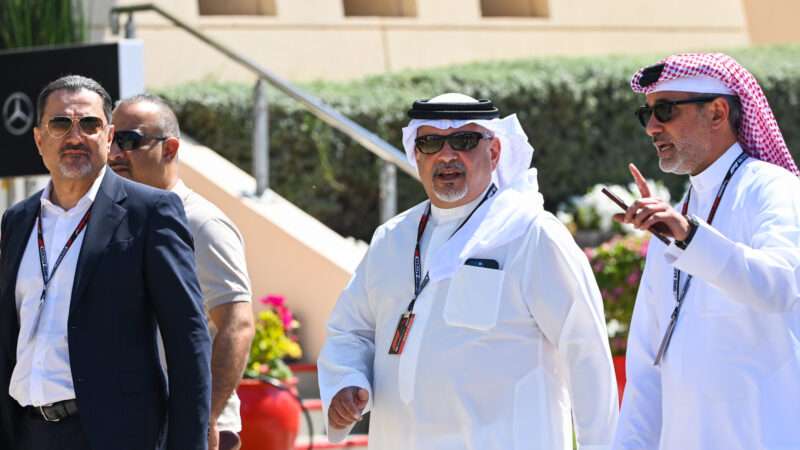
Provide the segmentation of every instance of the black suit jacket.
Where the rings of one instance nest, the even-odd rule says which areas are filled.
[[[94,450],[116,449],[147,450],[155,449],[186,450],[206,449],[210,403],[210,341],[194,264],[192,241],[181,202],[176,195],[125,180],[107,169],[97,194],[78,259],[68,318],[68,338],[70,363],[81,423]],[[15,365],[19,328],[15,300],[15,285],[23,252],[33,228],[40,204],[41,191],[6,211],[0,231],[0,393],[0,449],[14,449],[15,433],[22,409],[8,393],[12,371]],[[156,339],[157,323],[163,336],[169,375],[168,391],[159,362]]]

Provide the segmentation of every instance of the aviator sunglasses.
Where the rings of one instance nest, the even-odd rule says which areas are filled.
[[[463,132],[458,132],[448,135],[426,135],[415,138],[415,146],[421,153],[430,155],[438,152],[443,148],[445,141],[453,150],[460,151],[469,151],[475,148],[478,144],[480,140],[489,140],[493,138],[491,134],[472,131],[467,131]]]
[[[641,125],[646,128],[652,114],[660,123],[667,123],[673,118],[674,106],[684,104],[709,103],[720,96],[704,96],[682,100],[668,101],[657,101],[653,106],[643,105],[638,108],[635,113]]]
[[[58,139],[63,137],[70,133],[75,123],[77,122],[81,133],[87,136],[93,136],[102,130],[105,126],[103,119],[93,116],[85,116],[78,118],[74,118],[66,116],[55,116],[48,121],[46,125],[47,133],[52,137]]]
[[[146,135],[134,130],[122,130],[120,131],[116,131],[113,139],[120,149],[124,151],[128,151],[140,149],[144,141],[148,140],[161,141],[168,139],[166,136],[158,136]]]

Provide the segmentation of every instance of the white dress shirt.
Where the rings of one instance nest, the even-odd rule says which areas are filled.
[[[572,423],[581,449],[608,449],[617,420],[617,395],[599,292],[587,260],[565,228],[550,213],[540,212],[529,225],[528,231],[505,244],[469,257],[497,260],[499,269],[462,265],[451,278],[431,282],[420,295],[413,310],[416,316],[401,356],[387,353],[400,316],[413,296],[414,280],[412,266],[418,223],[426,207],[423,203],[378,227],[367,254],[339,299],[328,324],[328,336],[319,359],[319,378],[325,418],[332,397],[345,386],[359,386],[369,391],[370,429],[369,448],[384,450],[572,450]],[[433,210],[433,219],[424,235],[422,257],[429,258],[474,207],[474,203],[455,210]],[[328,429],[329,438],[335,442],[344,438],[350,429]]]
[[[17,345],[17,359],[9,387],[9,393],[21,406],[40,406],[75,398],[74,388],[70,366],[67,336],[67,325],[73,285],[79,255],[86,231],[82,231],[66,254],[48,286],[47,295],[42,307],[38,330],[33,337],[33,331],[43,287],[43,282],[37,242],[38,226],[34,224],[20,264],[15,289],[15,296],[20,329]],[[106,170],[104,166],[89,190],[74,207],[66,211],[50,201],[51,183],[45,188],[41,197],[42,225],[48,268],[52,272],[54,264],[69,238],[95,199]]]
[[[750,158],[737,170],[725,192],[711,226],[705,222],[721,182],[741,149],[737,143],[702,173],[690,178],[693,188],[688,212],[700,218],[700,226],[686,250],[651,239],[646,265],[636,301],[628,343],[627,380],[621,416],[614,448],[618,450],[800,450],[800,299],[795,271],[800,265],[800,180],[782,168]],[[694,275],[670,344],[659,368],[652,363],[676,302],[672,290],[674,266],[683,271],[682,287],[687,274]]]

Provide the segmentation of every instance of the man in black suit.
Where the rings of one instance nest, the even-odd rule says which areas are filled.
[[[206,449],[210,399],[210,341],[195,271],[192,243],[180,199],[174,194],[124,180],[105,167],[115,128],[110,124],[111,98],[96,81],[80,76],[67,76],[50,83],[39,95],[34,139],[52,180],[44,190],[9,209],[3,217],[0,232],[0,386],[7,392],[0,392],[0,448],[24,450],[156,450],[195,450]],[[157,325],[163,336],[169,373],[168,390],[159,363],[156,340]]]

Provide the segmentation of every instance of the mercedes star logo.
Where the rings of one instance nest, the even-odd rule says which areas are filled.
[[[3,104],[2,111],[3,123],[7,131],[13,135],[18,136],[22,135],[28,132],[33,124],[34,120],[34,107],[29,97],[24,92],[15,92],[8,97]]]

